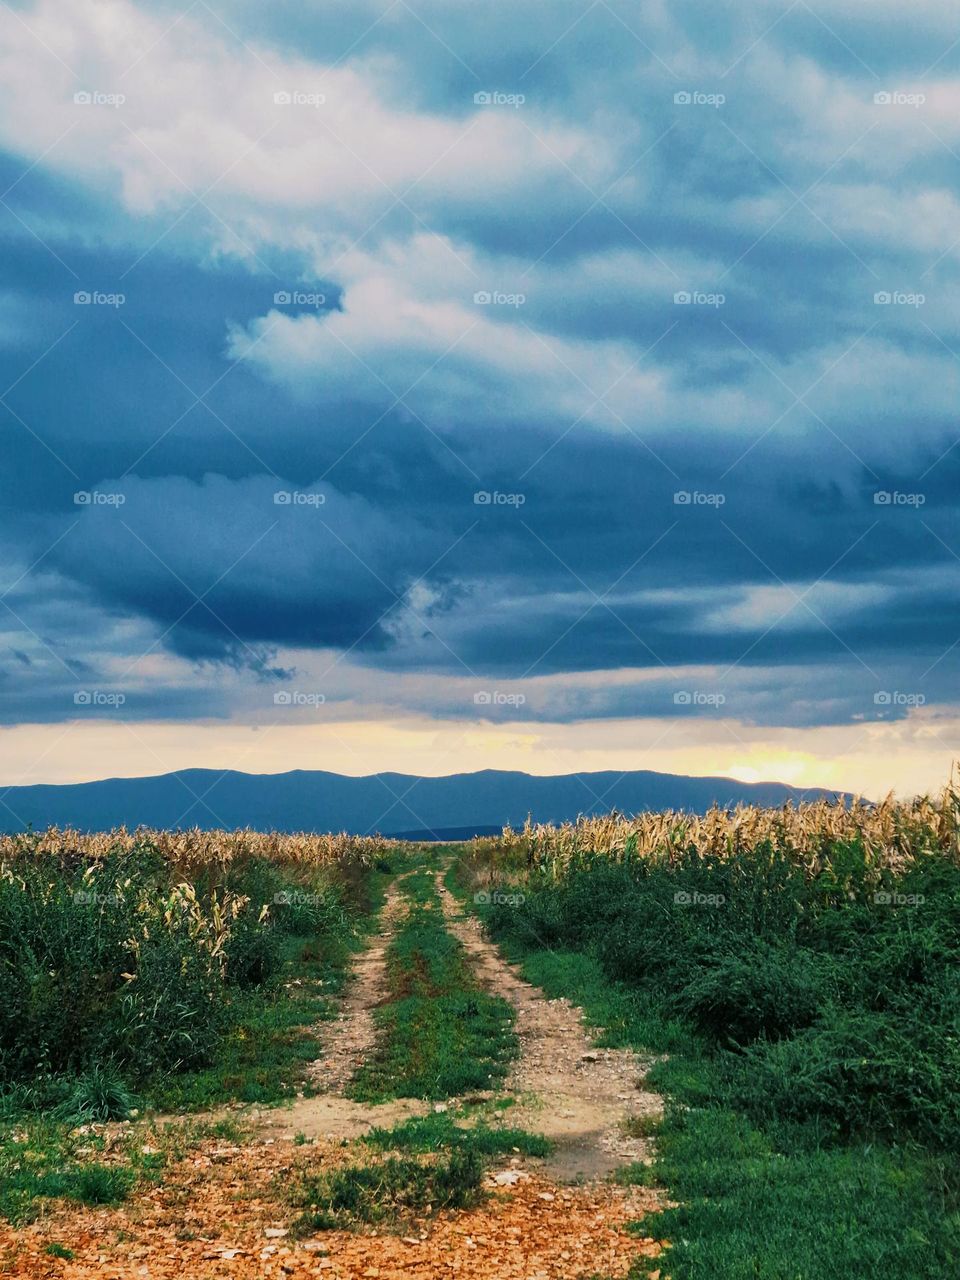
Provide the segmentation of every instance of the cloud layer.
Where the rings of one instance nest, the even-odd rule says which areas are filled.
[[[665,719],[807,729],[953,713],[960,653],[958,187],[960,56],[948,5],[916,4],[907,33],[897,6],[779,5],[662,6],[556,1],[468,10],[427,0],[358,3],[320,20],[291,5],[32,2],[0,9],[0,408],[6,464],[1,470],[0,684],[4,724],[71,722],[78,690],[124,691],[125,701],[83,704],[91,718],[266,723],[278,688],[322,692],[328,720],[405,716],[528,723]],[[493,688],[513,701],[473,701]]]

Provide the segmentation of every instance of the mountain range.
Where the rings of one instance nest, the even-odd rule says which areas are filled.
[[[537,822],[558,822],[617,810],[628,814],[665,808],[702,813],[715,802],[728,807],[740,802],[776,807],[789,800],[849,797],[820,789],[800,790],[774,781],[750,784],[721,777],[692,777],[645,771],[609,771],[550,776],[491,770],[438,777],[385,773],[361,777],[300,770],[268,775],[193,768],[157,776],[112,779],[72,784],[43,784],[0,789],[0,830],[12,831],[67,825],[86,831],[143,825],[161,829],[188,827],[322,832],[377,833],[420,839],[458,839],[499,831],[503,825],[521,826],[529,814]]]

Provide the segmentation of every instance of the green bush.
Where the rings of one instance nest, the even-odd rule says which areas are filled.
[[[135,1105],[135,1100],[116,1068],[111,1065],[94,1064],[89,1070],[76,1079],[68,1094],[55,1110],[55,1116],[74,1126],[94,1122],[100,1122],[127,1118]]]
[[[677,1012],[715,1042],[745,1045],[760,1038],[775,1040],[813,1023],[828,995],[823,965],[817,966],[808,954],[768,945],[758,944],[743,952],[720,956],[714,964],[704,968],[679,991],[676,1003]]]
[[[184,876],[146,844],[93,862],[74,854],[33,854],[28,848],[0,873],[0,1084],[83,1074],[99,1063],[110,1063],[123,1078],[138,1083],[163,1073],[200,1069],[210,1064],[235,1015],[235,991],[267,986],[277,977],[285,960],[289,937],[340,937],[350,929],[339,889],[325,875],[303,870],[294,878],[262,857],[203,867],[184,891],[176,887]],[[227,931],[215,948],[215,911],[231,900],[238,906],[225,914]]]
[[[917,1141],[930,1149],[960,1150],[960,1027],[946,1035],[931,1026],[920,1027],[914,1019],[858,1011],[837,1012],[781,1043],[759,1043],[746,1050],[741,1068],[735,1075],[732,1095],[746,1112],[758,1118],[776,1118],[817,1124],[824,1137],[868,1137]]]
[[[0,1078],[10,1080],[39,1072],[53,1074],[80,1070],[88,1063],[112,1058],[140,1070],[201,1057],[215,1031],[211,1008],[220,978],[216,962],[199,948],[186,929],[163,927],[163,906],[170,892],[165,869],[149,851],[112,859],[92,868],[59,864],[50,858],[35,865],[25,861],[0,882]]]
[[[722,858],[689,850],[677,857],[613,860],[584,854],[557,880],[531,879],[521,886],[502,885],[501,902],[484,912],[492,932],[524,949],[567,949],[594,954],[607,977],[618,981],[666,1023],[678,1020],[702,1038],[705,1051],[718,1054],[714,1072],[717,1097],[729,1095],[751,1116],[781,1117],[836,1140],[854,1134],[917,1139],[931,1147],[960,1150],[960,870],[948,857],[923,852],[898,870],[874,871],[857,844],[825,845],[819,866],[805,870],[788,850],[766,844]],[[523,892],[523,903],[506,900],[513,889]]]
[[[425,1153],[442,1149],[469,1149],[483,1156],[517,1153],[545,1158],[552,1148],[551,1142],[541,1135],[510,1127],[491,1127],[482,1121],[470,1124],[459,1124],[449,1112],[410,1118],[391,1129],[373,1128],[360,1141],[385,1151],[412,1151]]]

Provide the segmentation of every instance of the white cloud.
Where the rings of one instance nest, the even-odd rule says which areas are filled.
[[[697,392],[673,385],[666,371],[654,361],[644,362],[629,341],[583,341],[538,331],[526,323],[523,303],[473,301],[479,283],[485,292],[522,293],[523,279],[501,280],[496,263],[480,261],[468,247],[430,236],[419,236],[376,257],[354,253],[340,263],[345,292],[343,311],[293,317],[275,311],[248,327],[232,329],[227,354],[243,359],[299,396],[332,404],[359,399],[386,410],[397,397],[435,428],[578,420],[615,431],[657,429],[705,420],[724,428],[764,422],[775,414],[776,401],[733,387]],[[664,333],[679,316],[669,301],[664,305]]]
[[[0,11],[0,101],[4,142],[31,157],[51,147],[48,163],[94,184],[116,180],[127,208],[141,214],[188,205],[198,194],[241,231],[284,243],[298,220],[312,226],[320,210],[327,233],[337,229],[353,238],[415,187],[417,204],[485,202],[550,181],[576,185],[565,164],[598,183],[611,171],[611,148],[582,129],[539,120],[540,143],[512,111],[478,109],[466,102],[460,115],[436,115],[386,104],[378,92],[376,68],[359,64],[327,66],[250,44],[237,45],[211,23],[201,24],[195,11],[173,26],[124,0],[102,0],[96,5],[69,5],[60,0],[40,0],[20,19],[9,7]],[[125,98],[119,106],[74,103],[77,91]],[[324,98],[318,106],[277,103],[277,95]]]

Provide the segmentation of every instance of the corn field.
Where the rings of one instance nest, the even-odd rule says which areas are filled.
[[[306,938],[315,957],[346,954],[358,914],[369,909],[371,883],[394,843],[375,837],[213,831],[116,830],[91,834],[55,828],[0,838],[0,1088],[33,1079],[65,1078],[107,1061],[128,1077],[145,1080],[207,1068],[215,1059],[222,1036],[244,1015],[241,994],[269,987],[283,969],[288,948]]]
[[[334,865],[346,860],[357,860],[364,865],[370,865],[387,851],[401,843],[380,836],[358,837],[344,833],[331,834],[260,832],[252,830],[210,831],[195,828],[179,831],[156,830],[142,827],[130,832],[124,826],[111,831],[85,834],[70,828],[51,827],[41,832],[0,836],[0,864],[31,854],[99,860],[118,853],[129,853],[146,848],[154,850],[178,867],[190,869],[213,863],[225,865],[251,858],[263,858],[277,863],[307,868]]]
[[[858,844],[873,867],[899,869],[910,859],[925,853],[939,853],[960,864],[960,786],[953,778],[938,796],[924,796],[901,802],[890,796],[877,805],[858,800],[849,805],[824,801],[773,808],[740,805],[732,809],[713,808],[703,816],[677,811],[648,812],[630,818],[616,812],[604,817],[585,817],[558,826],[528,822],[521,831],[505,828],[502,835],[475,840],[475,854],[523,859],[529,868],[561,876],[573,860],[584,854],[603,854],[615,860],[638,856],[670,860],[692,849],[702,854],[728,858],[767,843],[773,848],[785,852],[814,874],[828,865],[837,846]]]

